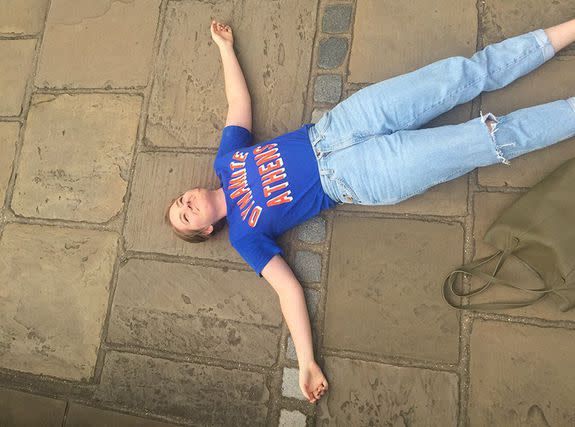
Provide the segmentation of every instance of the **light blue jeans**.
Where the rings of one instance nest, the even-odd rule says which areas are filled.
[[[477,167],[495,164],[550,145],[575,135],[575,97],[520,110],[499,118],[488,113],[463,124],[418,130],[421,126],[457,105],[471,100],[484,91],[492,91],[503,87],[540,66],[555,54],[544,30],[537,30],[486,47],[469,58],[455,57],[439,61],[410,73],[377,83],[359,91],[325,114],[309,131],[310,140],[316,153],[322,185],[326,194],[336,202],[372,205],[394,204],[423,192],[430,187],[463,175]],[[491,132],[485,122],[488,118],[495,122]]]

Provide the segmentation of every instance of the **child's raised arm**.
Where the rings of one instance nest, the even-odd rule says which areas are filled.
[[[231,27],[220,23],[216,21],[212,21],[210,29],[212,38],[219,48],[223,65],[226,95],[228,103],[228,113],[225,126],[234,125],[244,127],[251,132],[252,124],[251,99],[243,73],[233,48],[233,36]]]
[[[314,358],[310,323],[302,287],[289,266],[280,255],[275,255],[268,263],[261,272],[262,276],[271,284],[278,294],[282,311],[295,346],[299,367],[299,383],[301,391],[310,403],[314,403],[327,391],[328,383],[320,368]]]

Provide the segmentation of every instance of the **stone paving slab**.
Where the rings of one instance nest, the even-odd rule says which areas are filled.
[[[474,198],[474,206],[475,218],[474,222],[475,258],[481,258],[495,253],[497,249],[482,241],[483,237],[490,226],[520,195],[516,194],[494,193],[475,193]],[[568,320],[575,321],[575,309],[567,312],[560,312],[552,296],[547,299],[538,303],[533,307],[504,310],[496,310],[492,312],[503,312],[510,315],[540,318],[550,320]],[[512,257],[504,265],[498,276],[503,279],[511,280],[528,287],[536,288],[542,286],[535,275],[520,262]],[[494,301],[504,301],[513,299],[518,300],[531,299],[532,295],[513,291],[507,288],[500,288],[496,286],[485,293],[474,298],[474,302],[480,303]],[[479,280],[472,280],[472,285],[477,288],[485,283]],[[491,264],[485,271],[494,268],[495,264]]]
[[[503,40],[509,37],[538,29],[556,25],[575,15],[575,4],[570,0],[554,0],[550,2],[535,0],[482,0],[481,18],[483,29],[483,40],[485,45]]]
[[[2,7],[0,15],[0,33],[18,35],[32,35],[38,33],[43,29],[45,16],[49,5],[49,0],[2,0]]]
[[[540,327],[502,322],[492,322],[476,321],[473,325],[471,340],[469,416],[471,426],[499,425],[504,426],[569,426],[575,424],[575,372],[572,367],[575,356],[575,331]]]
[[[349,68],[349,81],[358,83],[378,81],[411,71],[441,59],[457,55],[470,56],[475,52],[477,33],[477,17],[476,2],[472,0],[443,0],[431,2],[404,2],[400,3],[390,0],[357,0],[354,31]],[[457,20],[452,19],[457,15]]]
[[[268,139],[297,128],[301,126],[315,28],[316,4],[307,0],[294,0],[288,4],[282,1],[233,0],[226,2],[174,2],[169,4],[158,62],[159,66],[153,88],[146,137],[155,146],[217,147],[226,116],[226,103],[223,76],[218,50],[211,40],[209,32],[209,17],[215,17],[232,25],[236,39],[235,48],[251,92],[255,139],[260,140]]]
[[[160,0],[142,0],[120,1],[101,0],[77,2],[76,0],[52,0],[46,23],[35,86],[61,88],[123,88],[147,85],[153,54],[153,43],[158,23]]]
[[[69,408],[64,427],[170,427],[175,425],[119,413],[86,406],[74,403],[70,403]]]
[[[38,396],[17,391],[0,389],[0,426],[7,427],[30,427],[34,426],[51,427],[61,427],[63,422],[66,406],[65,401]]]
[[[182,354],[190,354],[269,366],[277,360],[281,330],[281,312],[275,292],[263,279],[259,279],[251,272],[247,272],[141,260],[130,260],[120,271],[115,295],[107,340],[113,343],[134,345]]]
[[[416,425],[439,426],[455,426],[457,422],[458,392],[457,374],[416,368],[399,367],[376,363],[327,356],[325,364],[325,375],[331,379],[330,389],[318,405],[317,425],[356,426],[407,426]]]
[[[20,127],[20,123],[0,123],[0,153],[3,153],[0,157],[0,210],[4,203],[7,188],[12,172],[14,162],[14,158]]]
[[[3,285],[0,289],[0,367],[73,380],[89,379],[92,375],[100,342],[101,331],[107,310],[109,285],[112,275],[112,270],[117,254],[117,237],[116,233],[30,225],[7,224],[0,239],[0,252],[2,256],[0,263],[0,281]]]
[[[243,426],[260,426],[265,424],[269,394],[264,374],[192,363],[172,361],[133,354],[110,352],[106,357],[101,383],[95,394],[95,399],[105,404],[125,406],[160,415],[171,416],[187,419],[192,425]]]
[[[327,286],[324,345],[332,349],[350,350],[383,355],[395,355],[414,358],[438,360],[455,363],[458,359],[458,340],[459,334],[458,315],[443,302],[439,289],[447,273],[455,266],[461,263],[463,251],[463,230],[461,226],[419,221],[348,217],[336,217],[333,228],[330,264]]]
[[[461,216],[467,214],[468,174],[457,179],[432,187],[424,193],[416,196],[394,205],[376,206],[343,204],[337,207],[338,210],[351,212],[356,211],[388,213],[408,213],[424,215],[453,216]]]
[[[491,112],[497,115],[504,115],[516,110],[567,98],[575,94],[575,57],[557,57],[536,70],[505,88],[482,96],[482,108],[484,113]],[[498,186],[527,187],[535,184],[566,160],[575,156],[575,138],[556,145],[513,159],[510,166],[504,165],[498,165],[479,169],[479,184],[487,186]]]
[[[36,40],[32,39],[25,39],[23,40],[0,40],[0,57],[3,59],[0,62],[0,93],[2,93],[0,100],[0,116],[17,116],[21,114],[26,88],[32,68],[34,53],[35,52]]]
[[[80,95],[34,95],[28,117],[21,157],[12,204],[13,211],[22,216],[103,223],[117,215],[122,209],[136,136],[141,105],[141,97],[125,95],[84,94]]]
[[[125,231],[126,241],[126,248],[130,250],[183,255],[220,260],[225,260],[244,263],[242,259],[230,245],[227,225],[224,230],[206,242],[198,244],[188,243],[176,237],[165,220],[165,213],[171,201],[189,189],[199,186],[214,189],[221,185],[213,170],[214,155],[208,155],[160,153],[141,153],[138,158],[134,175]]]

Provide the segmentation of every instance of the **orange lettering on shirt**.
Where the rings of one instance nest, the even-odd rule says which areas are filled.
[[[252,192],[250,191],[241,198],[237,203],[240,208],[240,209],[244,209],[249,201],[252,200]]]
[[[272,193],[287,187],[289,184],[287,181],[273,187],[267,186],[263,187],[263,192],[265,197],[268,198],[271,194]]]
[[[244,168],[245,166],[245,162],[230,162],[230,167],[233,171],[235,169]]]
[[[262,211],[262,207],[258,206],[256,206],[253,210],[250,216],[248,223],[252,228],[256,226],[259,218]]]
[[[244,186],[237,189],[233,192],[230,195],[231,198],[234,199],[240,196],[249,192],[251,192],[251,190],[249,187],[245,186]]]
[[[287,176],[284,172],[285,172],[285,168],[281,168],[277,170],[270,172],[263,176],[262,177],[262,185],[264,186],[272,184],[283,179]]]
[[[230,179],[228,189],[237,188],[248,185],[247,184],[247,182],[245,172],[244,174],[234,178]]]
[[[263,175],[271,171],[282,167],[283,165],[283,160],[280,156],[280,158],[274,162],[271,162],[265,165],[263,165],[258,168],[260,176],[261,175]]]
[[[259,154],[268,149],[270,149],[275,147],[278,145],[275,143],[270,143],[272,144],[267,144],[263,146],[259,146],[254,149],[253,151],[254,155],[255,155]]]
[[[256,165],[259,166],[264,163],[277,159],[280,155],[277,148],[275,148],[271,150],[260,154],[254,157],[255,162],[256,160]]]
[[[239,169],[241,170],[237,170],[233,172],[232,171],[231,177],[238,177],[238,176],[246,174],[246,170],[244,169]]]
[[[291,194],[291,190],[289,190],[267,201],[266,205],[269,207],[274,206],[280,205],[284,203],[291,202],[293,199],[293,197],[289,196]]]
[[[248,153],[242,153],[238,151],[234,153],[235,154],[231,157],[235,160],[237,160],[244,163],[248,155]]]
[[[241,217],[242,215],[242,219],[244,222],[250,210],[254,204],[256,202],[252,201],[248,208],[246,208],[243,212],[242,210]]]

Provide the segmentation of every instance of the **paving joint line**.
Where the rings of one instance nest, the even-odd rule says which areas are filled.
[[[110,343],[104,343],[103,347],[107,353],[111,352],[135,355],[165,360],[177,363],[181,363],[198,364],[206,366],[213,366],[228,370],[237,370],[268,375],[270,371],[277,368],[276,364],[268,366],[253,364],[249,363],[193,354],[181,354],[173,353],[158,349],[154,349],[131,345],[122,345]]]
[[[168,0],[162,0],[158,7],[159,11],[154,38],[153,50],[147,84],[141,96],[140,113],[136,137],[132,151],[132,156],[124,198],[120,218],[124,219],[121,222],[118,243],[118,251],[114,266],[113,274],[110,282],[108,304],[102,327],[100,338],[100,342],[94,375],[94,380],[99,382],[103,373],[104,368],[109,326],[115,293],[118,283],[119,270],[123,264],[126,252],[125,231],[127,220],[128,207],[131,199],[131,190],[138,157],[138,150],[145,136],[146,123],[156,67],[155,66],[159,52],[162,39]]]
[[[498,322],[509,324],[531,326],[550,329],[575,330],[575,320],[553,320],[527,316],[523,315],[514,315],[505,313],[483,312],[472,311],[470,314],[475,320]]]
[[[196,266],[212,268],[216,268],[224,271],[231,270],[243,272],[254,272],[250,267],[243,263],[225,260],[215,260],[211,259],[180,255],[175,255],[152,252],[143,252],[131,250],[124,251],[125,260],[136,259],[157,261],[167,263],[192,265]]]
[[[336,357],[342,359],[348,359],[371,363],[376,363],[399,367],[425,369],[433,371],[441,372],[460,373],[460,366],[456,363],[452,363],[392,355],[384,355],[367,352],[330,348],[332,347],[324,347],[324,352],[326,357]]]

